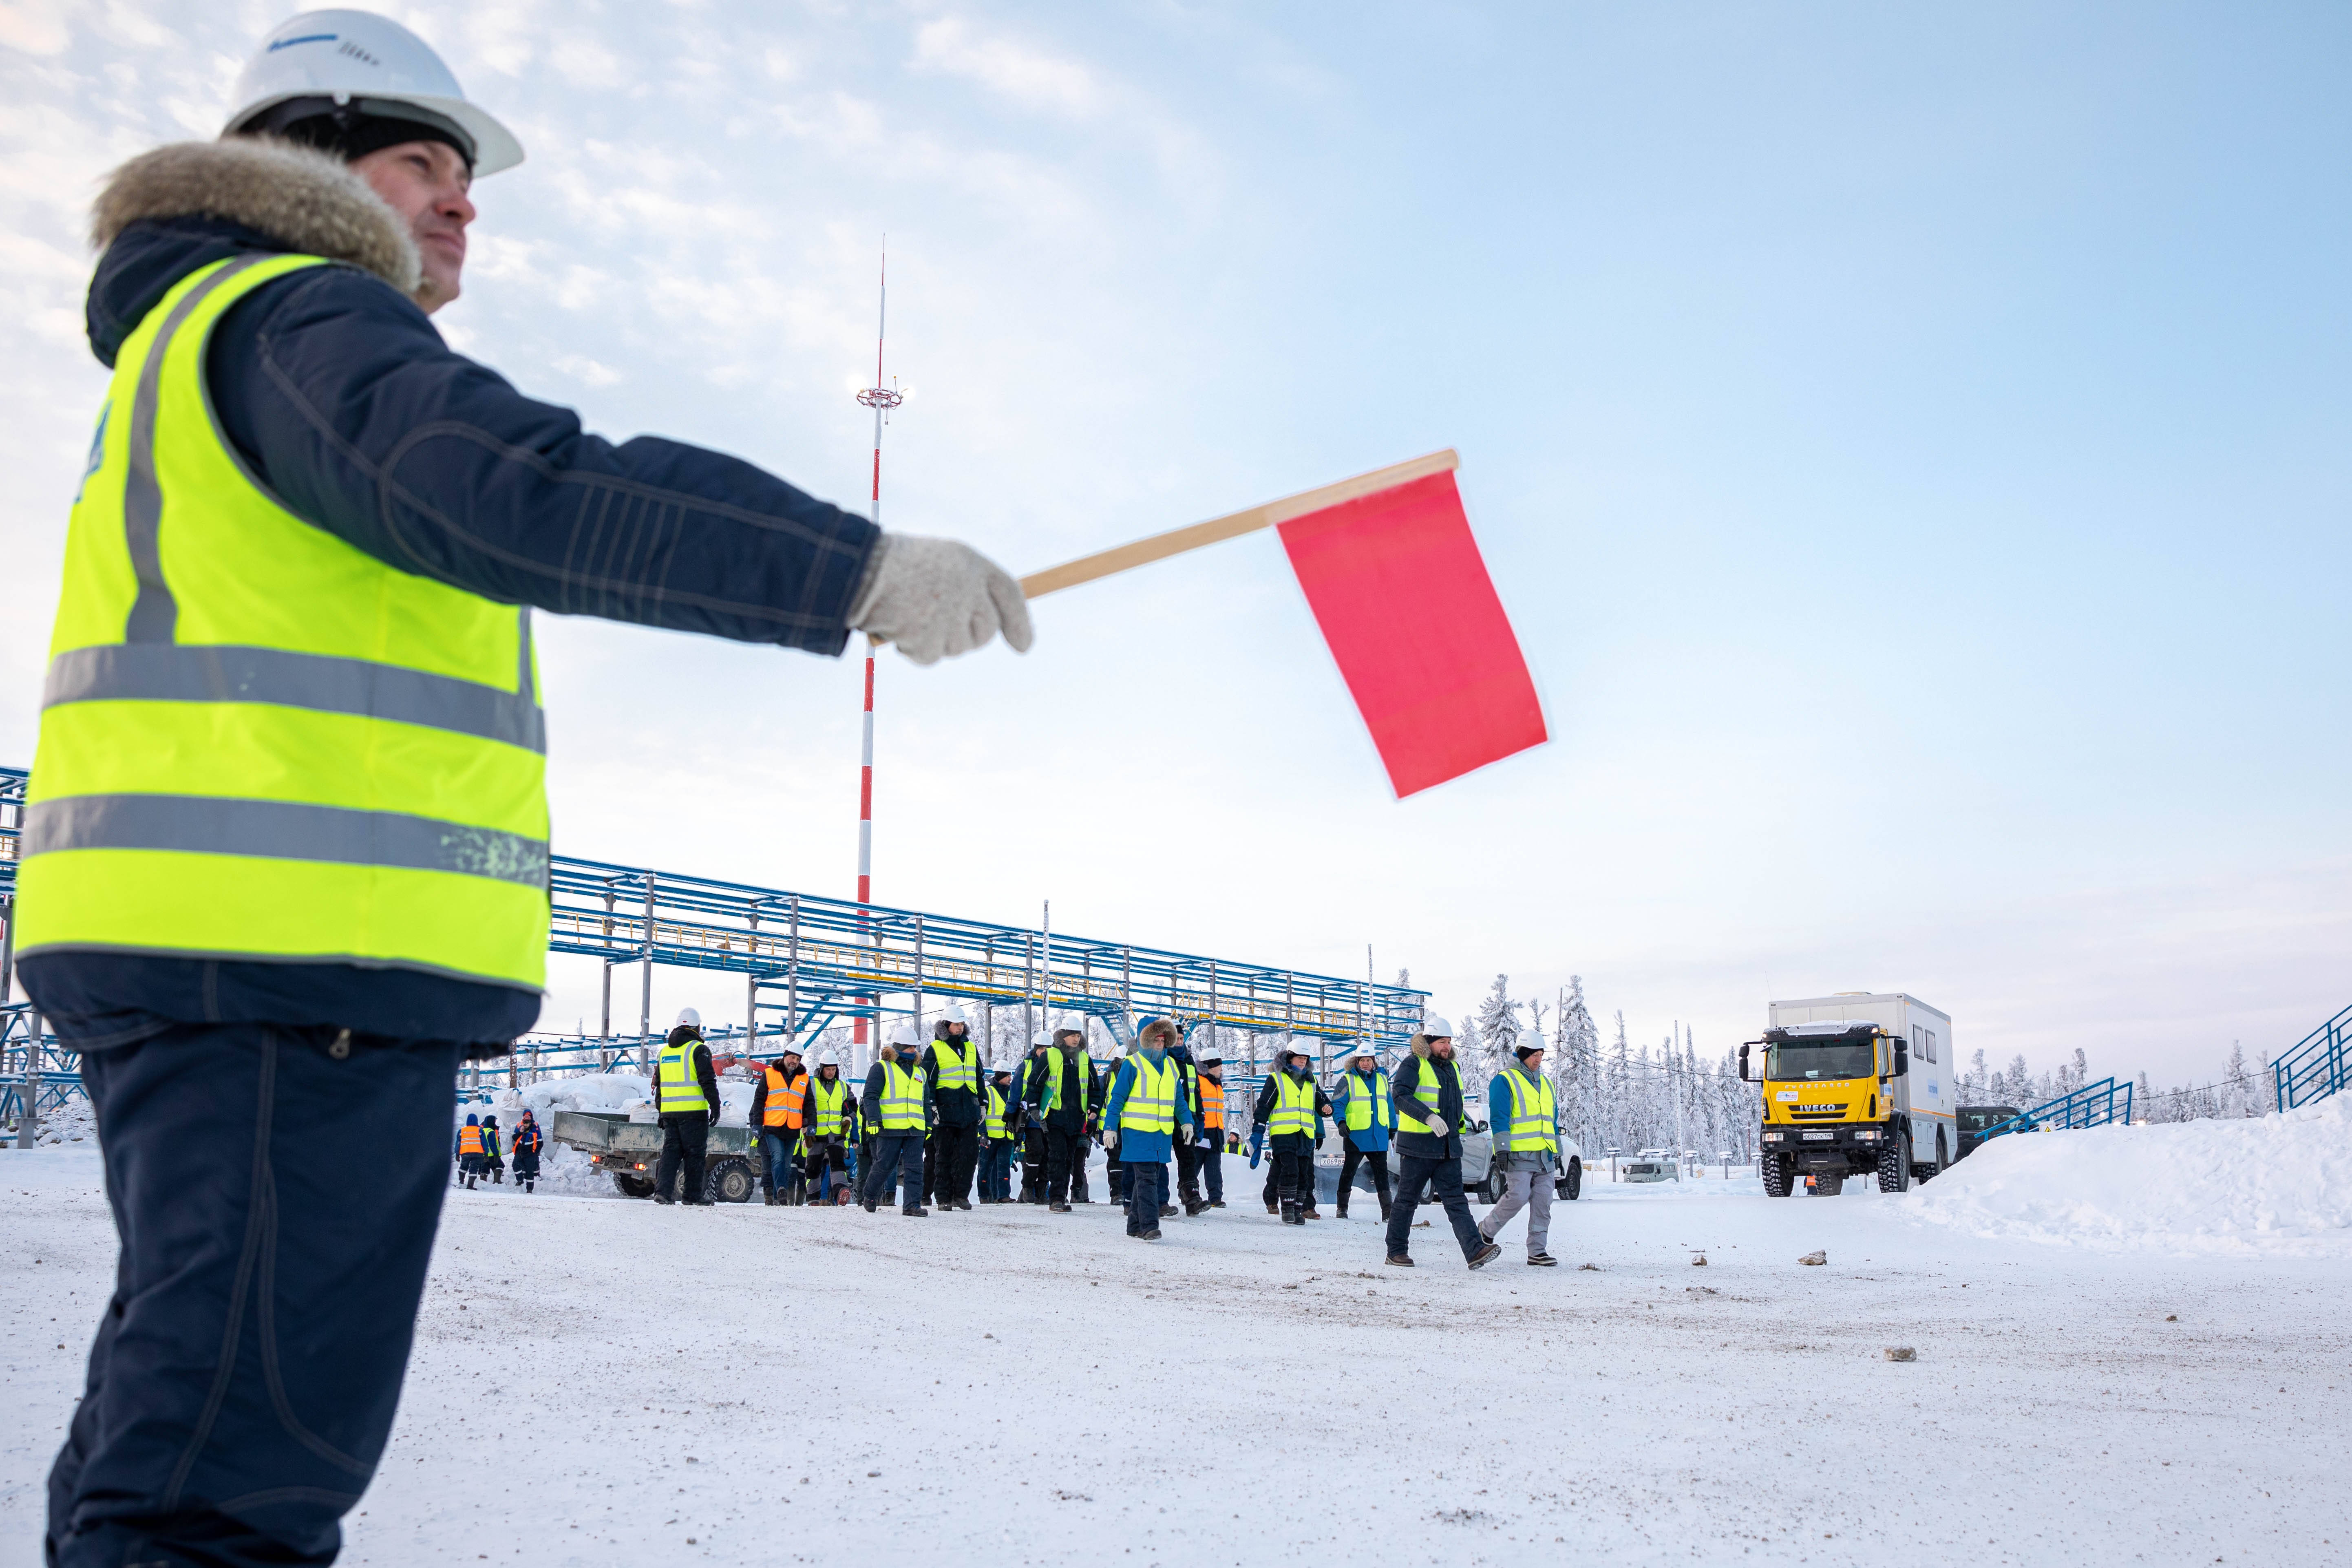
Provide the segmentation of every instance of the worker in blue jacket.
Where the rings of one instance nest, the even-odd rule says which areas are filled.
[[[522,1110],[510,1144],[513,1172],[526,1194],[533,1193],[545,1141],[544,1132],[536,1122],[533,1112],[527,1108]]]
[[[1192,1131],[1190,1109],[1184,1102],[1182,1071],[1168,1053],[1178,1042],[1177,1029],[1170,1020],[1153,1016],[1141,1024],[1129,1056],[1118,1063],[1103,1116],[1105,1144],[1124,1165],[1128,1186],[1128,1236],[1147,1241],[1161,1239],[1160,1225],[1169,1194],[1169,1161],[1176,1137],[1190,1137]]]
[[[1543,1072],[1545,1048],[1539,1037],[1526,1037],[1514,1047],[1515,1064],[1494,1076],[1487,1093],[1494,1163],[1504,1177],[1505,1191],[1479,1226],[1480,1236],[1493,1244],[1506,1224],[1524,1207],[1528,1212],[1527,1260],[1530,1266],[1551,1267],[1558,1261],[1548,1253],[1547,1241],[1555,1183],[1559,1167],[1561,1134],[1556,1092]]]
[[[1331,1092],[1333,1117],[1342,1130],[1346,1143],[1337,1193],[1336,1213],[1346,1219],[1353,1181],[1360,1165],[1369,1165],[1381,1220],[1389,1219],[1392,1205],[1387,1152],[1396,1121],[1388,1081],[1380,1068],[1378,1050],[1370,1041],[1360,1041],[1345,1057]]]
[[[912,1024],[902,1023],[895,1026],[866,1077],[862,1103],[864,1120],[874,1134],[873,1163],[864,1177],[863,1207],[868,1214],[876,1212],[886,1190],[894,1180],[903,1215],[924,1218],[930,1212],[921,1202],[922,1152],[934,1117],[930,1079],[919,1068],[922,1044]]]

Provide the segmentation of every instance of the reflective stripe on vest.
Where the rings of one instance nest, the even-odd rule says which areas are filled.
[[[763,1069],[766,1091],[762,1119],[763,1126],[797,1129],[803,1125],[803,1102],[808,1080],[805,1074],[796,1076],[787,1082],[779,1069],[772,1066]]]
[[[1180,1077],[1175,1062],[1164,1058],[1156,1069],[1147,1057],[1139,1053],[1127,1058],[1136,1072],[1121,1109],[1118,1128],[1122,1133],[1130,1132],[1172,1134],[1176,1121],[1176,1105]]]
[[[844,1105],[847,1086],[837,1079],[830,1083],[812,1077],[807,1085],[806,1126],[814,1136],[833,1137],[841,1136],[845,1123]]]
[[[1437,1080],[1437,1063],[1433,1058],[1420,1058],[1413,1096],[1424,1110],[1423,1121],[1442,1121],[1440,1085]]]
[[[1391,1130],[1395,1127],[1395,1117],[1387,1080],[1384,1076],[1377,1072],[1368,1075],[1351,1072],[1343,1078],[1348,1089],[1345,1128],[1351,1131],[1365,1131],[1376,1123],[1383,1129]]]
[[[246,256],[203,268],[176,283],[121,346],[86,479],[73,506],[22,842],[20,956],[55,949],[390,966],[541,990],[549,928],[544,747],[528,612],[387,565],[295,516],[255,484],[214,423],[203,369],[209,334],[223,313],[259,285],[324,261],[312,256]]]
[[[924,1130],[923,1101],[923,1081],[919,1074],[901,1068],[895,1060],[881,1064],[886,1072],[879,1105],[879,1129],[885,1131],[919,1131]]]
[[[1510,1095],[1512,1118],[1509,1129],[1500,1144],[1508,1152],[1559,1152],[1555,1092],[1549,1079],[1538,1078],[1530,1081],[1525,1072],[1515,1067],[1505,1069],[1504,1079]]]
[[[692,1053],[700,1042],[691,1038],[676,1045],[666,1046],[658,1057],[656,1073],[656,1110],[659,1114],[707,1111],[711,1108],[693,1068]]]
[[[1285,1071],[1277,1074],[1275,1079],[1277,1092],[1276,1104],[1268,1123],[1269,1136],[1297,1133],[1312,1136],[1315,1127],[1315,1087],[1311,1078],[1302,1081]]]
[[[987,1108],[983,1120],[983,1133],[990,1140],[1003,1141],[1010,1137],[1006,1123],[1007,1099],[1003,1092],[992,1084],[987,1089]]]
[[[483,1152],[483,1142],[479,1126],[469,1124],[459,1131],[459,1153],[478,1155]]]
[[[976,1092],[980,1085],[976,1064],[976,1046],[969,1040],[960,1043],[940,1037],[932,1042],[931,1048],[938,1073],[937,1090],[961,1089],[969,1092]]]

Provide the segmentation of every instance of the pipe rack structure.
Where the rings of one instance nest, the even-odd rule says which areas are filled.
[[[1142,1016],[1173,1017],[1189,1035],[1209,1027],[1254,1038],[1272,1034],[1317,1041],[1318,1068],[1338,1043],[1366,1037],[1393,1050],[1420,1025],[1426,992],[1293,970],[557,855],[551,863],[551,952],[603,960],[604,1010],[594,1047],[606,1066],[631,1051],[643,1068],[658,1037],[650,1016],[652,968],[666,965],[741,974],[751,1039],[740,1028],[716,1032],[745,1054],[813,1037],[835,1024],[911,1018],[919,1026],[950,1001],[1024,1009],[1023,1037],[1066,1012],[1095,1018],[1112,1039],[1124,1044]],[[0,918],[11,916],[27,775],[22,769],[0,769]],[[613,1028],[612,984],[616,971],[639,970],[637,1026],[619,1036]],[[44,1098],[79,1088],[70,1054],[48,1052],[39,1065],[62,1072],[43,1085]],[[14,922],[0,951],[0,1004],[8,1001]],[[576,1036],[544,1054],[579,1062],[592,1047]]]

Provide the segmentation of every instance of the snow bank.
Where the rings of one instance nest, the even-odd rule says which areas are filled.
[[[466,1115],[495,1114],[509,1142],[524,1109],[531,1110],[537,1121],[551,1134],[554,1113],[562,1110],[624,1112],[650,1104],[650,1080],[642,1073],[589,1071],[569,1076],[549,1078],[518,1089],[485,1084],[481,1091],[455,1105],[452,1125],[462,1125]],[[551,1139],[541,1160],[538,1191],[584,1196],[619,1197],[609,1174],[593,1168],[585,1155]],[[721,1075],[722,1124],[746,1125],[755,1085]],[[512,1190],[507,1183],[494,1188],[477,1187],[476,1192]]]
[[[2004,1135],[1981,1147],[1950,1171],[1911,1193],[1904,1205],[1915,1217],[1987,1237],[2078,1244],[2106,1250],[2352,1257],[2352,1093],[2296,1110],[2256,1120],[2218,1120]]]

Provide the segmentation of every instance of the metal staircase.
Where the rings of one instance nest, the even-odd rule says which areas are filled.
[[[2352,1006],[2346,1007],[2271,1063],[2276,1109],[2282,1111],[2315,1102],[2352,1085]]]
[[[2080,1089],[1988,1128],[1979,1136],[1982,1141],[2011,1132],[2084,1128],[2130,1121],[2135,1087],[2128,1079],[2119,1083],[2112,1077]]]

